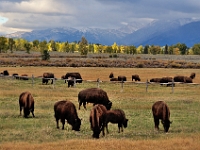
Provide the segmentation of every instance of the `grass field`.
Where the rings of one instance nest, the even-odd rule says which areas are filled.
[[[153,77],[157,77],[181,75],[189,76],[192,71],[196,73],[195,83],[200,83],[200,70],[190,69],[148,69],[142,68],[138,69],[132,68],[71,68],[49,67],[0,67],[0,73],[4,70],[8,70],[10,74],[15,73],[22,74],[26,73],[30,78],[33,74],[36,77],[40,76],[45,72],[53,72],[58,79],[55,85],[42,85],[41,78],[35,78],[33,85],[31,80],[26,81],[9,78],[0,78],[0,149],[90,149],[136,149],[140,150],[145,149],[198,149],[200,145],[200,102],[199,98],[200,85],[196,84],[176,84],[172,92],[172,87],[167,87],[156,84],[148,85],[148,89],[146,92],[146,84],[131,82],[131,74],[139,74],[143,83]],[[70,100],[78,107],[78,103],[77,98],[78,92],[86,88],[97,87],[97,77],[101,80],[99,87],[106,91],[110,99],[113,103],[112,109],[119,108],[124,110],[128,119],[128,126],[123,133],[118,133],[118,128],[116,124],[108,124],[110,133],[103,137],[101,136],[99,140],[92,139],[92,133],[89,122],[89,115],[92,105],[90,104],[87,105],[88,110],[84,110],[81,106],[81,110],[77,110],[79,116],[82,120],[81,131],[79,132],[72,131],[70,125],[65,124],[65,130],[57,129],[54,117],[53,106],[56,101],[66,99]],[[153,119],[151,111],[152,104],[158,100],[162,100],[167,103],[171,111],[171,121],[173,121],[168,134],[163,133],[163,128],[160,124],[160,131],[156,132],[154,129]],[[33,94],[35,101],[35,118],[30,117],[26,119],[19,115],[18,96],[24,91],[29,91]],[[78,84],[73,88],[68,88],[63,80],[59,80],[62,74],[63,76],[67,72],[80,72],[84,81],[82,84]],[[126,75],[129,82],[125,83],[122,88],[121,83],[110,83],[108,77],[111,71],[115,76],[122,75]]]

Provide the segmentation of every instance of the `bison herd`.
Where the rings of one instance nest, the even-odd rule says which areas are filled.
[[[109,99],[107,93],[103,90],[99,88],[89,88],[83,90],[78,93],[78,110],[83,105],[84,109],[87,110],[86,105],[88,103],[93,103],[93,107],[90,111],[89,121],[90,123],[90,127],[93,132],[92,137],[99,138],[100,133],[102,132],[103,136],[105,135],[104,130],[106,129],[108,135],[109,132],[108,129],[108,122],[118,124],[118,132],[123,132],[123,128],[126,128],[128,124],[128,120],[126,117],[125,112],[121,109],[111,109],[113,103]],[[56,122],[56,127],[59,128],[59,119],[62,124],[62,129],[64,129],[65,121],[72,126],[72,130],[80,131],[81,124],[81,120],[78,116],[77,110],[75,106],[71,101],[67,100],[57,101],[54,105],[54,115]],[[168,132],[171,123],[170,118],[170,109],[164,101],[156,101],[152,106],[152,110],[155,127],[156,130],[159,130],[159,125],[160,119],[163,126],[165,132]],[[35,117],[34,112],[34,98],[30,92],[27,91],[20,94],[19,98],[20,116],[23,108],[23,115],[27,119],[31,112],[33,117]],[[166,83],[173,82],[192,83],[192,81],[195,77],[195,73],[192,73],[189,77],[185,76],[166,77],[158,78],[154,78],[150,79],[150,82]],[[74,72],[61,76],[62,79],[68,82],[68,87],[72,86],[76,83],[82,83],[82,78],[80,74],[81,73]],[[53,73],[47,72],[43,74],[42,83],[47,85],[50,79],[52,85],[55,78]],[[118,78],[115,78],[113,73],[111,72],[109,76],[110,81],[127,81],[126,76],[118,76]],[[132,76],[132,81],[141,81],[140,76],[136,74]],[[4,71],[2,74],[5,76],[9,75],[8,71]],[[18,78],[18,74],[14,74],[15,77]],[[22,77],[28,77],[25,73]]]
[[[118,124],[118,133],[123,132],[123,128],[126,128],[128,125],[128,120],[126,117],[125,112],[121,109],[111,109],[113,103],[109,99],[107,93],[103,90],[99,88],[90,88],[82,90],[78,94],[78,98],[79,110],[82,103],[86,111],[86,103],[93,103],[93,107],[90,111],[89,119],[90,127],[93,132],[92,137],[95,138],[99,138],[101,131],[103,136],[105,136],[104,130],[106,129],[108,135],[109,132],[108,129],[108,123]],[[72,126],[72,130],[80,131],[81,124],[81,120],[78,116],[77,110],[75,105],[71,101],[67,100],[60,100],[55,103],[53,109],[54,107],[54,115],[56,122],[56,127],[59,128],[59,119],[62,124],[62,128],[64,131],[65,120]],[[170,112],[169,108],[165,102],[161,101],[158,101],[152,105],[152,111],[155,125],[155,129],[159,130],[159,119],[162,122],[165,132],[168,132],[171,123],[170,118]],[[33,117],[35,117],[34,112],[34,98],[30,92],[27,91],[20,94],[19,98],[20,116],[23,108],[24,116],[26,119],[31,112]]]

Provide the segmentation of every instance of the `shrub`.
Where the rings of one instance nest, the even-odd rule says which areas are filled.
[[[50,55],[48,51],[49,50],[44,50],[42,53],[42,60],[49,60],[50,59]]]

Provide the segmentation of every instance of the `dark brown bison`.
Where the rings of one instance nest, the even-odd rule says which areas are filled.
[[[108,109],[106,110],[110,110],[112,106],[112,102],[109,99],[106,92],[103,90],[99,88],[90,88],[83,90],[78,93],[79,111],[80,109],[80,107],[83,103],[83,105],[86,110],[86,103],[93,103],[94,105],[99,104],[105,105],[104,106]]]
[[[18,73],[14,73],[12,74],[13,78],[18,79],[19,77]]]
[[[159,130],[159,119],[163,125],[165,133],[166,131],[167,133],[170,127],[171,122],[170,121],[170,110],[166,103],[162,101],[158,101],[154,103],[152,107],[153,117],[154,117],[155,129]]]
[[[54,111],[55,115],[54,116],[56,120],[57,126],[58,129],[59,127],[59,119],[61,119],[62,124],[62,128],[64,131],[65,119],[66,119],[68,123],[72,126],[72,130],[79,131],[80,131],[81,121],[81,119],[79,119],[75,105],[70,101],[66,100],[61,100],[63,101],[59,101],[54,104]]]
[[[136,75],[132,75],[132,82],[133,80],[137,81],[141,81],[140,77],[138,76],[140,75],[134,74]]]
[[[118,78],[113,78],[115,77],[111,78],[110,77],[110,81],[118,81]]]
[[[9,72],[6,70],[4,70],[3,73],[4,76],[9,76]]]
[[[160,83],[161,78],[154,78],[150,79],[150,82],[153,82]]]
[[[103,136],[105,135],[104,129],[105,115],[107,110],[104,105],[98,104],[96,105],[92,108],[92,109],[90,113],[90,117],[89,118],[91,129],[93,132],[93,138],[99,138],[99,136],[102,130]]]
[[[114,75],[112,71],[109,76],[109,78],[114,78]]]
[[[195,73],[191,73],[190,78],[193,79],[195,78],[196,74]]]
[[[42,83],[44,84],[44,83],[48,84],[48,81],[51,80],[52,80],[51,83],[52,84],[53,84],[54,78],[54,74],[53,73],[45,72],[47,73],[43,73]],[[52,79],[50,79],[50,78],[51,78]]]
[[[70,73],[65,73],[67,74],[63,77],[65,78],[63,79],[68,79],[69,77],[74,78],[76,79],[76,83],[82,83],[82,78],[80,74],[81,73],[75,72],[68,72]],[[65,81],[66,84],[66,80]]]
[[[172,77],[162,77],[160,81],[160,83],[165,83],[172,82]]]
[[[190,77],[185,76],[181,76],[179,75],[174,77],[174,82],[178,82],[187,83],[193,83],[192,79],[193,80],[195,78],[196,74],[195,73],[191,73]]]
[[[76,78],[72,77],[68,77],[68,81],[67,79],[68,84],[68,88],[71,87],[73,87],[76,82]]]
[[[185,77],[184,82],[187,83],[193,83],[192,78],[188,77]]]
[[[118,76],[118,81],[127,81],[127,80],[126,76]]]
[[[118,132],[120,133],[120,128],[122,133],[123,131],[123,127],[126,128],[128,123],[128,119],[127,119],[123,110],[119,109],[114,109],[116,110],[108,110],[106,113],[105,118],[105,122],[104,124],[107,130],[107,133],[109,133],[108,128],[108,124],[109,122],[113,123],[117,123],[118,125],[118,130],[119,128]]]
[[[22,107],[24,112],[24,117],[27,118],[31,111],[33,117],[35,117],[34,114],[34,99],[31,93],[29,92],[24,92],[20,94],[19,98],[20,114],[21,116]]]
[[[29,79],[27,74],[23,74],[18,78],[21,80],[29,80]]]

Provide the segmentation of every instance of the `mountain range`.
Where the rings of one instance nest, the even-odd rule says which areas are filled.
[[[171,45],[179,43],[183,43],[190,47],[195,44],[200,43],[200,36],[199,32],[200,24],[200,20],[189,18],[181,18],[183,19],[171,20],[155,20],[147,24],[143,24],[135,22],[131,24],[125,25],[120,28],[116,29],[111,29],[89,28],[84,29],[68,28],[63,27],[61,28],[52,28],[40,30],[34,30],[30,32],[17,32],[10,34],[5,35],[6,37],[13,38],[21,38],[25,39],[29,41],[37,40],[41,41],[45,40],[49,41],[51,40],[63,42],[76,42],[80,41],[83,36],[86,38],[89,43],[93,43],[107,45],[112,45],[115,41],[119,45],[132,45],[136,46],[143,45],[143,46],[148,45],[158,45],[160,46]]]

